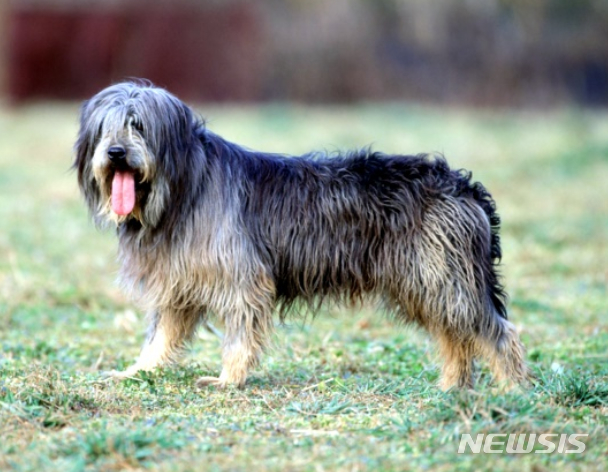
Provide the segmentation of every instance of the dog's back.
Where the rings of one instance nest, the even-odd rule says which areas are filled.
[[[482,311],[487,298],[498,314],[505,315],[505,295],[496,272],[500,256],[498,233],[499,222],[491,196],[480,183],[471,184],[469,173],[451,170],[443,158],[424,156],[389,156],[364,150],[343,156],[310,155],[291,157],[252,152],[233,146],[230,153],[222,153],[222,157],[241,161],[236,165],[246,184],[239,199],[245,233],[249,235],[261,259],[273,276],[278,299],[286,309],[297,299],[302,299],[315,308],[326,297],[356,302],[364,296],[377,295],[398,299],[399,310],[403,311],[404,294],[428,292],[434,285],[445,296],[446,290],[471,276],[465,285],[475,292],[482,286],[485,293],[475,293],[476,311]],[[427,319],[410,302],[408,317]],[[453,304],[457,305],[463,289],[454,294]]]

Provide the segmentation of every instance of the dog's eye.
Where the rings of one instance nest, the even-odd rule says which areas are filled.
[[[141,122],[137,120],[134,120],[132,123],[132,125],[136,131],[141,132],[139,133],[143,132],[143,127]]]
[[[134,114],[130,116],[129,121],[129,125],[136,131],[140,133],[143,132],[143,127],[142,123],[139,118],[136,114]]]

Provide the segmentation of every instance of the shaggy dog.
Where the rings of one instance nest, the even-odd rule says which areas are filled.
[[[366,150],[331,156],[321,153],[292,156],[250,151],[210,132],[185,104],[168,92],[145,82],[125,82],[107,88],[82,105],[74,165],[81,190],[97,223],[112,220],[117,226],[121,284],[147,311],[149,329],[141,354],[133,366],[114,375],[123,378],[174,360],[200,324],[213,313],[225,326],[221,375],[198,379],[198,385],[243,385],[251,368],[256,364],[273,331],[273,311],[282,319],[301,304],[315,311],[324,300],[358,303],[365,296],[383,302],[384,309],[400,321],[424,327],[437,341],[444,361],[441,380],[442,388],[473,386],[473,359],[484,356],[497,378],[523,384],[528,376],[523,347],[514,326],[506,319],[505,295],[496,270],[500,258],[499,221],[492,197],[480,183],[472,183],[470,173],[450,169],[442,157],[388,155]]]

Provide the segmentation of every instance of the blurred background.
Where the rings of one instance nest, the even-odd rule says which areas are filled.
[[[188,100],[222,102],[292,101],[334,103],[375,100],[402,100],[476,106],[541,107],[570,104],[600,107],[608,104],[608,1],[585,0],[303,0],[267,0],[255,2],[243,0],[161,0],[153,2],[138,0],[18,0],[0,2],[0,95],[14,104],[37,99],[82,99],[113,82],[129,77],[145,77]]]

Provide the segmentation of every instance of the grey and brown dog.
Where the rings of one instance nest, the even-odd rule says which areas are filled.
[[[207,129],[185,104],[168,92],[144,82],[126,82],[106,88],[82,106],[75,161],[80,187],[97,222],[112,221],[117,223],[122,286],[148,311],[149,333],[137,362],[118,376],[129,376],[174,360],[200,324],[213,314],[224,323],[223,368],[219,377],[203,377],[198,385],[244,385],[249,370],[256,364],[273,331],[273,312],[284,318],[299,299],[315,311],[324,300],[356,302],[367,296],[379,300],[397,320],[422,326],[437,339],[444,362],[441,383],[443,388],[473,386],[473,359],[484,356],[497,378],[523,384],[528,376],[523,347],[514,326],[506,319],[505,294],[496,271],[501,254],[494,200],[480,183],[472,183],[470,173],[451,170],[442,158],[380,154],[368,150],[333,156],[317,153],[296,157],[251,151],[227,141]]]

